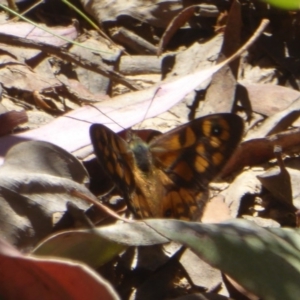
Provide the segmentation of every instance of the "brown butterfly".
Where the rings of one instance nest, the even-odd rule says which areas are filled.
[[[208,198],[207,191],[209,182],[216,177],[229,158],[240,141],[243,131],[243,120],[236,115],[228,113],[221,113],[199,118],[163,134],[157,135],[147,143],[137,136],[133,135],[125,140],[105,126],[100,124],[93,124],[90,128],[90,134],[95,153],[102,167],[111,178],[124,197],[133,213],[140,218],[172,218],[190,220],[199,219]]]

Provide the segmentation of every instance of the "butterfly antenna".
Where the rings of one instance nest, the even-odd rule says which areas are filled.
[[[73,119],[74,120],[83,122],[91,124],[92,124],[94,123],[86,120],[76,118],[71,116],[64,115],[61,117]]]
[[[125,128],[120,124],[114,120],[106,114],[103,112],[97,107],[91,104],[87,104],[90,106],[94,108],[110,120],[115,124],[117,125],[124,130],[127,129]],[[63,115],[65,116],[62,116],[68,118],[73,119],[79,121],[85,122],[90,124],[94,124],[94,122],[86,121],[88,120],[78,119],[74,117],[70,116]]]
[[[138,127],[139,130],[141,126],[141,125],[145,120],[147,116],[151,106],[155,98],[155,97],[160,89],[162,88],[158,87],[155,92],[149,104],[147,109],[141,122]]]
[[[110,120],[115,124],[117,125],[124,130],[127,128],[124,127],[116,121],[110,117],[110,116],[103,112],[97,107],[92,104],[89,104],[89,105],[97,110]]]

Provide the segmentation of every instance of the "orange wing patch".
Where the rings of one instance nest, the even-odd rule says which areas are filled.
[[[190,181],[192,178],[194,173],[190,166],[184,161],[179,161],[175,166],[172,171],[178,175],[179,176],[186,181]]]

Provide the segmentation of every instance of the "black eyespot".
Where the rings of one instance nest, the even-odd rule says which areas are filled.
[[[217,124],[213,124],[211,131],[211,134],[215,136],[220,136],[222,133],[223,128],[219,125],[221,124],[215,123]]]

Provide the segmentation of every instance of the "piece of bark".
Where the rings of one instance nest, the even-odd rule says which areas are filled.
[[[141,37],[129,30],[124,28],[118,28],[118,29],[111,33],[111,36],[114,41],[120,44],[124,45],[132,50],[136,53],[141,54],[156,54],[158,48]]]
[[[135,55],[133,56],[122,56],[120,61],[119,68],[119,72],[124,75],[130,75],[151,74],[159,74],[161,73],[161,69],[162,61],[165,57],[161,57],[146,55]]]

